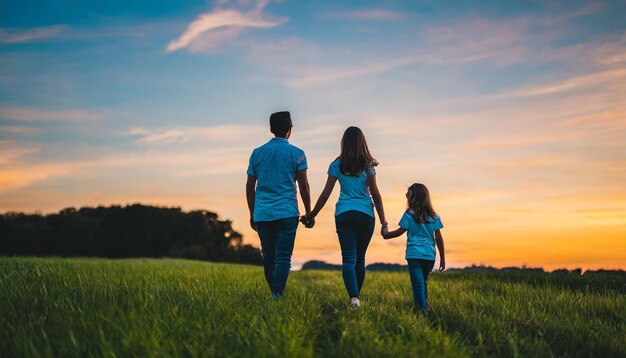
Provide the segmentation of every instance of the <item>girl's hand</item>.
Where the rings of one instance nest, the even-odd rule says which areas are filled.
[[[439,271],[442,272],[446,269],[446,264],[445,260],[441,260],[440,262]]]

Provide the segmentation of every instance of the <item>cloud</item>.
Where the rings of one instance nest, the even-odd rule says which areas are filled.
[[[36,169],[30,170],[27,173],[23,170],[17,168],[19,162],[26,156],[40,152],[42,148],[31,146],[25,146],[13,141],[0,141],[0,193],[3,193],[22,188],[27,187],[36,181],[46,177],[48,170],[40,172],[41,166]]]
[[[586,6],[566,12],[560,15],[552,16],[548,16],[543,18],[543,22],[547,25],[552,25],[563,22],[580,17],[591,15],[597,13],[603,9],[606,6],[600,2],[591,3]]]
[[[320,68],[306,69],[296,76],[289,79],[286,82],[289,86],[298,88],[309,87],[335,82],[342,80],[385,72],[399,67],[417,63],[423,56],[407,56],[398,58],[373,62],[359,66],[349,66],[333,68]]]
[[[307,68],[300,70],[293,68],[290,72],[296,75],[292,75],[284,82],[289,86],[295,88],[305,88],[328,84],[349,79],[373,75],[390,71],[401,67],[419,64],[431,64],[435,65],[452,64],[460,64],[492,59],[501,56],[515,56],[517,52],[508,50],[499,50],[470,53],[458,53],[458,49],[449,48],[445,49],[438,53],[414,54],[410,54],[403,56],[397,56],[393,58],[372,60],[364,64],[348,64],[341,66],[333,67],[327,67]]]
[[[64,182],[73,178],[91,178],[95,182],[104,180],[113,175],[114,181],[105,185],[125,182],[127,186],[141,185],[129,177],[131,172],[141,173],[139,181],[150,181],[151,178],[143,176],[147,171],[152,173],[159,172],[158,182],[180,182],[181,178],[192,178],[219,175],[244,174],[251,147],[214,146],[208,145],[193,148],[186,147],[158,149],[144,151],[112,153],[103,156],[96,154],[77,160],[62,159],[58,160],[47,160],[43,158],[24,158],[28,155],[39,152],[46,153],[38,148],[20,148],[0,150],[0,194],[10,193],[33,187],[42,182],[48,184],[52,180]],[[87,181],[80,186],[89,187],[94,184]]]
[[[54,176],[69,175],[74,167],[73,165],[42,165],[21,169],[0,169],[0,193],[5,193],[29,187],[34,183],[44,181]]]
[[[362,20],[384,21],[388,21],[404,19],[408,16],[406,13],[401,12],[382,9],[362,9],[364,10],[349,11],[327,12],[322,14],[323,17],[337,19]]]
[[[549,84],[528,88],[513,91],[496,96],[500,98],[519,97],[523,97],[547,95],[574,90],[580,88],[595,86],[609,82],[622,81],[626,75],[626,68],[618,68],[620,69],[615,69],[603,71],[581,76],[574,77]]]
[[[249,11],[245,12],[233,9],[215,9],[214,11],[202,14],[194,21],[190,23],[184,33],[167,45],[166,50],[169,53],[187,48],[194,52],[210,51],[216,49],[224,43],[237,37],[243,28],[268,28],[277,26],[285,22],[287,19],[267,19],[262,12],[263,8],[267,5],[267,1],[258,1],[255,8]],[[201,40],[200,44],[196,43]]]
[[[221,126],[203,127],[180,127],[156,129],[152,129],[137,127],[132,128],[124,134],[128,135],[135,136],[138,143],[145,144],[155,144],[160,145],[184,143],[196,140],[210,141],[223,143],[228,142],[238,143],[241,138],[248,138],[251,136],[262,136],[268,129],[258,126],[230,125],[219,125]]]
[[[500,63],[510,63],[516,61],[526,50],[522,44],[523,34],[528,27],[525,19],[505,23],[485,20],[475,20],[468,23],[446,27],[431,27],[421,30],[421,34],[416,34],[416,38],[423,38],[425,42],[415,41],[409,46],[403,43],[403,50],[394,52],[393,57],[381,57],[390,52],[381,50],[386,44],[367,43],[367,53],[358,51],[358,45],[348,53],[342,48],[324,49],[313,43],[293,37],[268,43],[250,43],[248,60],[252,63],[269,69],[283,75],[283,82],[288,86],[294,88],[307,88],[382,73],[406,66],[418,64],[439,65],[462,64],[488,60]],[[291,56],[284,56],[287,51]]]
[[[544,57],[538,60],[550,59],[547,55],[555,57],[557,50],[552,47],[552,41],[566,35],[554,26],[567,20],[589,13],[589,8],[567,14],[560,18],[523,16],[511,19],[499,20],[476,18],[464,22],[426,27],[420,30],[415,36],[417,40],[412,42],[410,46],[403,44],[404,50],[394,53],[394,57],[382,58],[377,55],[389,52],[380,50],[387,45],[371,43],[367,45],[368,53],[354,54],[339,57],[342,64],[333,58],[328,58],[328,53],[339,53],[340,49],[332,51],[318,51],[304,61],[300,59],[287,64],[285,59],[280,60],[283,65],[277,70],[286,74],[285,82],[289,87],[298,88],[312,87],[330,83],[382,73],[402,67],[416,64],[439,65],[467,64],[477,62],[489,62],[501,66],[508,66],[523,60],[538,61],[537,53],[542,53]],[[350,13],[351,16],[385,16],[390,17],[392,14],[373,12]],[[619,62],[622,54],[618,52],[609,61]],[[307,63],[319,64],[327,63],[323,66],[306,67]],[[272,62],[264,55],[258,62]],[[347,15],[347,13],[334,13],[334,17],[340,14]],[[544,31],[535,31],[539,27]]]
[[[605,110],[590,114],[575,116],[563,120],[557,125],[564,127],[579,127],[585,125],[588,127],[592,126],[595,127],[602,126],[609,131],[614,133],[620,131],[626,130],[626,108],[612,108],[609,110]],[[588,133],[590,128],[585,128]]]
[[[435,64],[463,63],[489,59],[499,65],[507,66],[523,61],[533,62],[538,61],[563,61],[562,55],[567,52],[570,47],[555,47],[553,43],[570,35],[569,21],[597,12],[602,7],[594,5],[569,11],[563,11],[561,15],[542,15],[532,16],[528,15],[501,19],[469,17],[468,21],[437,25],[426,28],[423,32],[423,36],[428,46],[428,52],[432,54],[427,62]]]
[[[597,64],[607,66],[619,65],[626,62],[626,31],[619,36],[611,36],[608,41],[602,41],[602,38],[595,39],[587,46],[579,46],[580,52],[578,55],[583,58],[589,58]]]
[[[567,27],[570,20],[599,11],[596,5],[562,12],[560,16],[520,16],[501,20],[471,17],[466,21],[423,27],[417,30],[409,44],[394,39],[387,43],[368,42],[361,51],[358,43],[348,51],[343,48],[322,48],[318,45],[296,38],[280,39],[267,43],[250,42],[246,44],[249,62],[276,73],[266,77],[271,81],[278,79],[287,86],[298,89],[314,87],[377,74],[412,65],[449,65],[487,62],[500,66],[511,66],[521,61],[538,62],[562,62],[567,55],[567,60],[580,57],[580,50],[572,51],[569,47],[555,47],[552,42],[568,37]],[[378,9],[322,13],[321,16],[366,19],[393,19],[406,14]],[[624,58],[619,42],[603,50],[611,56],[603,57],[602,61],[618,63]],[[222,36],[236,37],[239,33],[229,33]],[[393,52],[384,50],[390,46],[396,48]],[[394,57],[381,57],[392,52]],[[220,42],[209,40],[209,45]],[[283,56],[286,51],[291,56]],[[403,46],[398,51],[397,45]]]
[[[499,58],[508,61],[512,58],[518,56],[519,52],[517,49],[499,49],[467,52],[463,52],[461,48],[452,46],[432,53],[406,54],[407,55],[384,59],[373,59],[364,64],[348,64],[341,66],[329,67],[306,68],[303,70],[299,70],[295,67],[291,69],[284,68],[292,74],[285,82],[288,86],[295,88],[304,88],[317,86],[344,80],[383,73],[406,66],[421,64],[439,65],[452,64],[462,64]]]
[[[261,126],[247,125],[221,125],[210,127],[180,127],[153,129],[134,127],[123,134],[137,137],[136,142],[146,146],[147,150],[115,152],[102,156],[98,154],[83,155],[81,159],[68,160],[64,158],[52,159],[33,156],[39,153],[46,153],[42,148],[23,145],[13,141],[0,141],[0,194],[14,192],[32,187],[39,183],[57,179],[62,182],[72,177],[90,177],[97,179],[123,168],[125,173],[135,169],[139,171],[164,169],[164,173],[177,181],[183,178],[190,178],[243,173],[253,145],[241,145],[251,138],[264,138],[269,136],[268,128]],[[176,144],[174,148],[167,146]]]
[[[4,28],[0,28],[0,44],[16,44],[39,40],[53,37],[60,33],[65,27],[61,25],[55,25],[55,26],[27,29],[11,30]]]
[[[562,163],[564,157],[560,156],[552,156],[542,155],[538,157],[531,157],[516,159],[509,159],[494,162],[486,165],[497,172],[502,172],[503,170],[510,171],[526,170],[532,168],[552,168]]]
[[[41,131],[37,128],[36,128],[25,126],[18,126],[0,125],[0,133],[5,133],[13,135],[29,135],[38,133]]]
[[[564,133],[560,133],[556,135],[553,133],[536,133],[524,135],[506,136],[501,136],[496,140],[488,140],[466,143],[460,146],[463,151],[472,150],[500,150],[508,148],[521,147],[559,142],[566,140],[576,140],[584,137],[584,132],[576,131],[578,132]]]
[[[102,118],[101,114],[84,110],[53,110],[25,107],[0,107],[0,119],[6,120],[27,121],[44,121],[48,120],[57,121],[67,121],[74,122],[98,120]]]
[[[40,151],[40,148],[36,147],[24,147],[16,146],[14,142],[8,141],[0,141],[0,166],[3,166],[9,164],[18,158],[22,157],[26,155],[35,153]]]

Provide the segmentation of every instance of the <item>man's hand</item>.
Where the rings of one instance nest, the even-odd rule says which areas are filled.
[[[441,260],[440,262],[439,271],[442,272],[444,271],[446,267],[446,263],[445,260]]]
[[[257,231],[256,225],[254,221],[253,217],[250,217],[250,227],[255,231]]]
[[[310,217],[310,219],[307,215],[303,215],[300,220],[300,222],[304,224],[306,228],[313,228],[315,224],[315,219],[314,217]]]

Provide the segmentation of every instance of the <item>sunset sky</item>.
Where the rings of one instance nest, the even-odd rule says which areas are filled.
[[[395,227],[406,205],[404,194],[410,183],[421,182],[429,186],[435,208],[443,219],[449,267],[475,264],[581,268],[626,268],[626,1],[251,1],[110,1],[4,0],[0,2],[0,211],[53,212],[66,207],[135,203],[213,210],[245,235],[245,242],[258,245],[258,237],[249,227],[244,187],[247,162],[252,150],[270,139],[268,116],[276,110],[291,110],[295,125],[290,142],[306,151],[309,162],[309,177],[315,202],[324,184],[329,163],[337,156],[342,132],[350,124],[361,127],[379,164],[377,176],[391,228]],[[340,252],[333,221],[338,187],[312,230],[299,228],[293,260],[296,267],[311,258],[340,263]],[[386,242],[376,232],[368,253],[367,262],[404,262],[405,237]]]

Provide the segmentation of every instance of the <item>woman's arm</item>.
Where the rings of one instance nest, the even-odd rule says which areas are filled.
[[[381,195],[379,190],[377,186],[376,177],[375,173],[368,176],[367,180],[367,184],[379,217],[380,222],[384,226],[388,224],[385,217],[384,208]]]
[[[382,235],[384,239],[390,239],[398,237],[404,234],[407,230],[401,227],[397,229],[392,231],[388,231],[388,229],[386,225],[384,225],[381,230],[381,235]]]
[[[440,254],[440,264],[439,271],[444,271],[446,267],[445,251],[444,246],[444,241],[440,230],[435,230],[435,238],[436,244]]]
[[[324,206],[333,190],[338,178],[332,175],[328,175],[327,181],[324,188],[317,201],[313,210],[309,213],[305,215],[305,220],[310,221],[313,217],[314,219]]]

